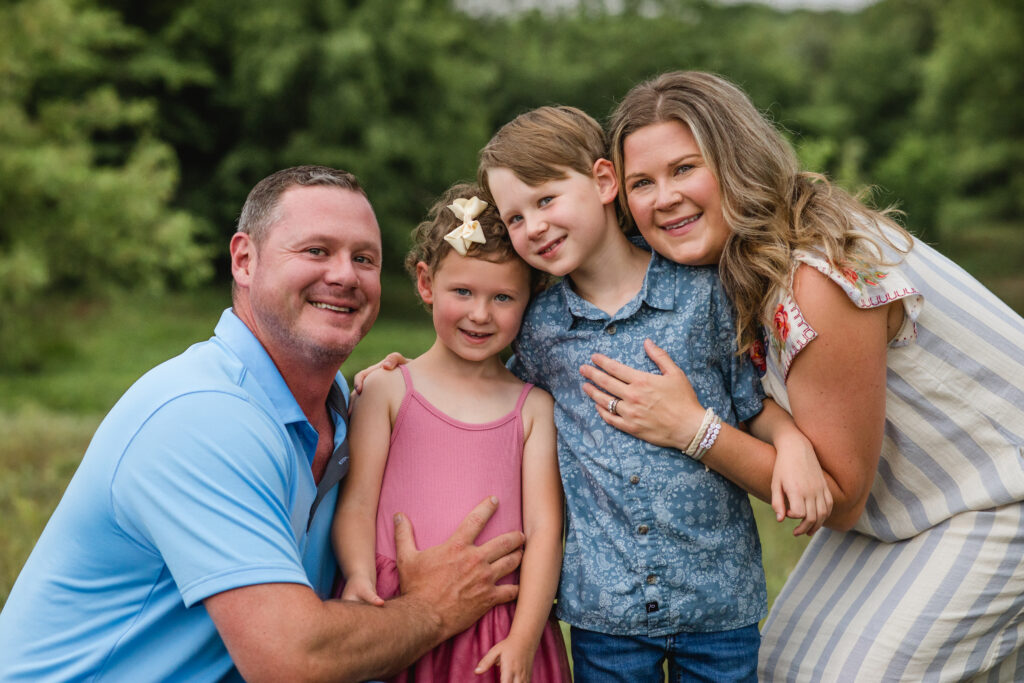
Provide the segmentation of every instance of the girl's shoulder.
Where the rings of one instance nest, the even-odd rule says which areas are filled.
[[[528,393],[523,403],[523,409],[524,417],[528,410],[531,415],[549,416],[553,414],[554,404],[554,400],[551,394],[542,388],[530,384]]]
[[[372,403],[389,403],[400,402],[406,392],[406,381],[405,376],[408,371],[407,364],[391,370],[382,369],[369,373],[364,380],[362,392],[354,396],[354,401]]]

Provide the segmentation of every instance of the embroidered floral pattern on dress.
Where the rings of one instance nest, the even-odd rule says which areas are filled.
[[[767,371],[765,344],[759,339],[753,342],[749,352],[750,357],[753,364],[759,375],[763,375]]]
[[[888,273],[884,271],[872,266],[863,260],[851,258],[849,262],[837,269],[846,280],[860,291],[864,291],[866,285],[873,287],[878,287],[882,286],[880,282],[888,276]]]
[[[833,265],[823,255],[809,252],[796,252],[794,272],[801,262],[810,265],[840,286],[854,304],[863,309],[878,307],[900,299],[904,304],[905,322],[889,346],[896,347],[912,343],[916,338],[915,322],[923,305],[923,298],[915,287],[908,282],[900,271],[870,264],[860,259],[851,259],[846,263]],[[768,369],[784,383],[794,358],[817,334],[805,320],[793,296],[788,293],[782,293],[775,308],[770,329],[766,328],[765,335],[769,343]]]
[[[790,329],[788,317],[785,308],[783,304],[779,304],[775,311],[773,322],[775,334],[780,340],[785,340],[789,335]]]

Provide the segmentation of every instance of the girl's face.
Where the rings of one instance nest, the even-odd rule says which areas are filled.
[[[469,361],[482,361],[495,356],[511,343],[518,332],[524,312],[530,298],[530,272],[528,266],[516,257],[500,263],[471,256],[462,256],[453,250],[446,255],[432,274],[424,261],[417,264],[417,288],[423,301],[431,305],[434,326],[439,341],[459,357]]]
[[[730,232],[722,214],[719,184],[704,159],[689,128],[680,122],[673,120],[646,125],[626,137],[623,144],[623,175],[627,204],[640,232],[653,249],[670,260],[687,265],[706,265],[718,263]]]

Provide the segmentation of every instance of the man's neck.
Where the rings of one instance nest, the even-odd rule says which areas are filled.
[[[281,362],[270,352],[271,357],[292,394],[309,421],[314,425],[320,424],[327,413],[326,406],[327,398],[335,379],[340,365],[333,362],[323,365],[304,364],[300,367],[293,363]]]

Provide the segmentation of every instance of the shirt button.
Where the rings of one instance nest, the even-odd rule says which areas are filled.
[[[641,535],[646,535],[649,531],[649,526],[644,524],[642,524],[637,528],[637,532]]]
[[[646,582],[650,585],[654,585],[657,581],[657,576],[654,574],[649,574],[646,578]]]
[[[617,328],[615,324],[609,324],[605,329],[605,333],[609,335],[613,335],[617,332]]]
[[[632,475],[629,480],[630,484],[635,485],[639,483],[640,479],[641,478],[637,475]]]

